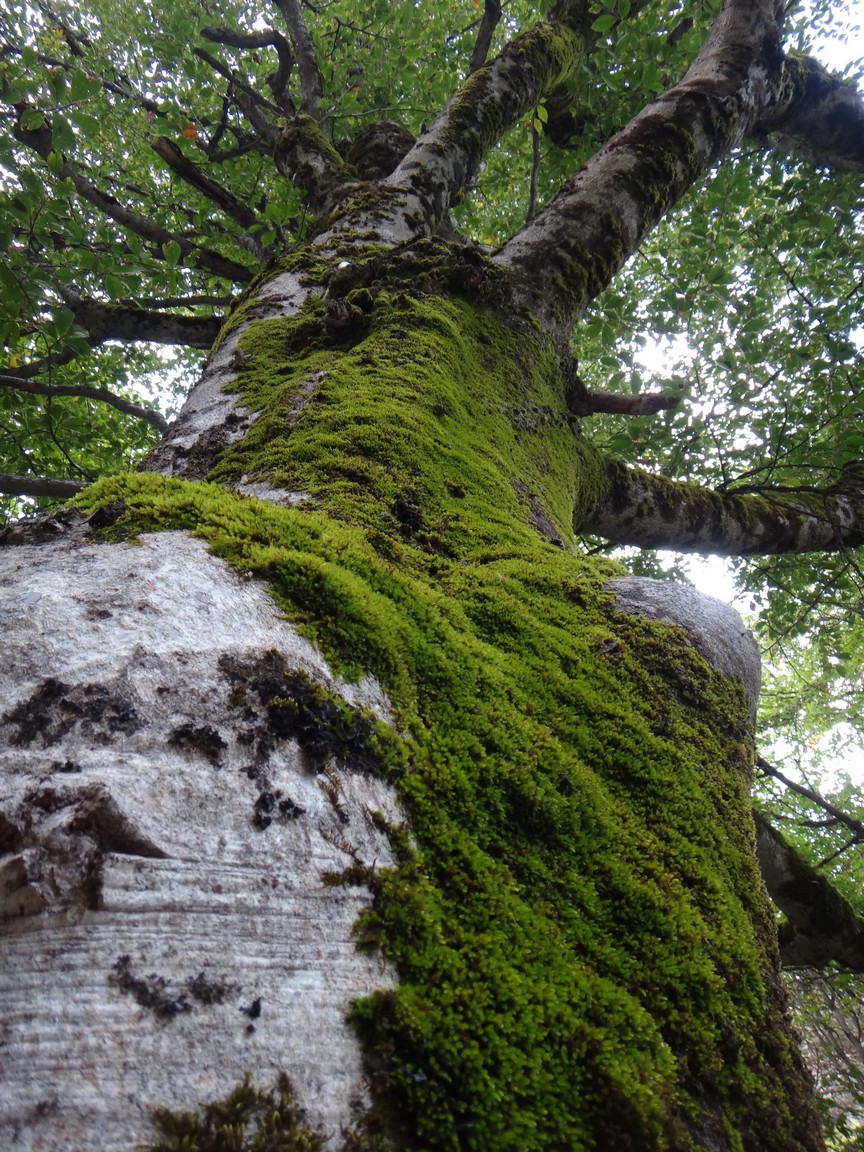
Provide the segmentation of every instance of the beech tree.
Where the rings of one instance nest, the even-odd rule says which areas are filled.
[[[860,592],[856,551],[864,541],[858,348],[864,109],[858,89],[805,52],[808,34],[836,15],[826,3],[799,15],[772,0],[526,4],[276,0],[270,7],[93,3],[81,10],[45,2],[0,13],[2,216],[2,487],[11,514],[29,499],[42,513],[3,530],[2,807],[0,838],[4,932],[0,1130],[9,1149],[157,1149],[810,1150],[824,1147],[812,1086],[788,1018],[779,964],[864,968],[864,924],[854,904],[751,806],[759,664],[755,643],[735,611],[682,585],[652,578],[653,548],[739,557],[791,643],[807,626],[800,595],[835,623]],[[629,575],[605,554],[610,544],[646,550]],[[667,356],[662,370],[639,358],[648,339]]]

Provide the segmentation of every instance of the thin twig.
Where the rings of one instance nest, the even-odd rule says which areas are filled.
[[[857,839],[864,839],[864,822],[848,815],[814,790],[795,782],[784,775],[781,771],[759,756],[756,761],[757,765],[762,771],[778,780],[791,790],[808,799],[851,830]]]
[[[0,373],[0,386],[28,393],[42,395],[50,398],[57,397],[82,397],[96,400],[109,405],[120,411],[146,421],[163,434],[168,430],[168,423],[157,411],[124,399],[106,389],[84,385],[50,385]]]

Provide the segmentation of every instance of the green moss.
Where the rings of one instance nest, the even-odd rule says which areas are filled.
[[[248,1076],[225,1100],[211,1102],[199,1113],[156,1110],[153,1123],[160,1135],[158,1142],[148,1146],[147,1152],[320,1152],[326,1145],[325,1137],[304,1125],[291,1086],[286,1077],[281,1077],[273,1091],[254,1089]]]
[[[385,537],[410,541],[416,548],[464,556],[504,539],[511,543],[533,541],[531,494],[555,526],[558,538],[572,542],[572,511],[592,479],[589,448],[577,440],[567,419],[557,360],[550,345],[525,324],[496,319],[470,299],[435,294],[442,286],[452,291],[477,271],[477,293],[494,293],[493,273],[457,259],[447,262],[434,244],[385,267],[371,284],[350,289],[346,299],[363,322],[332,335],[326,330],[322,299],[313,297],[296,317],[259,321],[241,339],[237,388],[244,404],[261,415],[243,441],[226,452],[211,478],[233,482],[244,476],[268,479],[275,487],[305,492],[332,515]],[[475,434],[478,418],[485,428],[482,438]],[[408,293],[408,282],[427,289]]]
[[[75,501],[88,512],[110,504],[123,512],[105,531],[114,534],[188,528],[232,566],[265,582],[282,610],[345,676],[376,675],[389,695],[398,724],[370,731],[302,684],[296,689],[298,724],[331,712],[337,738],[361,742],[366,766],[393,781],[410,816],[411,831],[389,828],[397,867],[372,877],[373,903],[357,925],[358,946],[378,949],[398,968],[402,986],[359,1003],[354,1011],[380,1108],[398,1146],[429,1152],[686,1151],[722,1146],[754,1152],[814,1149],[801,1064],[785,1028],[776,980],[776,937],[756,866],[748,793],[749,725],[742,691],[711,670],[678,630],[617,613],[603,584],[617,569],[551,545],[535,528],[525,490],[536,494],[566,542],[573,508],[593,503],[603,472],[599,458],[556,414],[564,403],[556,358],[537,327],[481,309],[468,288],[444,297],[424,290],[425,280],[451,274],[434,260],[410,292],[393,272],[362,286],[371,294],[370,327],[356,343],[339,344],[317,334],[314,307],[292,320],[259,321],[242,344],[250,357],[239,376],[244,402],[262,413],[245,440],[228,452],[213,476],[226,481],[250,473],[315,497],[303,511],[240,497],[215,482],[195,484],[145,473],[102,480]],[[544,415],[535,429],[513,415],[533,403]]]

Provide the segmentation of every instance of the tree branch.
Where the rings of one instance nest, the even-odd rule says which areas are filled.
[[[583,308],[603,290],[648,233],[701,175],[747,133],[776,98],[781,79],[780,43],[775,0],[727,0],[697,58],[681,82],[647,106],[566,183],[545,208],[493,257],[520,279],[525,301],[543,317],[551,329],[566,339]]]
[[[229,68],[210,53],[203,49],[195,48],[192,53],[206,63],[215,71],[229,81],[238,91],[242,91],[255,105],[278,116],[282,114],[282,110],[276,105],[266,99],[250,85],[246,83]]]
[[[299,0],[276,0],[277,5],[285,20],[289,35],[298,63],[302,100],[301,104],[303,112],[319,122],[323,120],[321,105],[323,94],[323,81],[318,65],[314,46],[304,20]]]
[[[176,144],[166,137],[160,136],[150,141],[151,148],[179,177],[203,194],[231,218],[241,225],[244,229],[248,229],[258,222],[255,213],[244,203],[238,200],[225,188],[206,174],[186,156]],[[260,244],[248,237],[257,250],[256,255],[261,256]]]
[[[679,551],[734,556],[827,551],[864,545],[864,464],[845,465],[839,483],[828,489],[739,495],[734,492],[718,492],[696,485],[674,481],[610,459],[606,466],[605,491],[593,512],[580,524],[574,525],[579,531],[599,535],[614,542],[644,548],[670,548]]]
[[[18,496],[65,499],[73,496],[88,486],[89,482],[66,479],[8,474],[0,474],[0,494]]]
[[[497,58],[473,73],[428,130],[424,133],[386,182],[406,191],[401,219],[414,221],[412,228],[405,224],[405,241],[418,234],[417,220],[424,223],[427,234],[434,234],[461,191],[475,175],[485,155],[506,130],[530,110],[545,96],[574,75],[585,52],[586,34],[567,22],[542,22],[511,41]]]
[[[244,266],[210,251],[181,235],[177,235],[165,229],[149,218],[124,207],[115,197],[101,191],[65,160],[57,175],[69,179],[82,197],[116,222],[155,244],[162,246],[171,243],[179,244],[184,263],[202,267],[223,278],[237,282],[249,282],[252,278],[252,272]],[[50,125],[46,118],[41,128],[34,130],[24,129],[17,125],[14,132],[16,138],[47,161],[53,150],[53,137]],[[29,107],[24,104],[16,104],[15,109],[19,115]]]
[[[106,389],[83,385],[51,385],[6,374],[0,374],[0,386],[28,393],[53,397],[57,396],[89,398],[109,405],[120,411],[146,421],[163,434],[168,430],[168,423],[157,411],[124,399]]]
[[[669,410],[679,407],[681,397],[662,393],[642,393],[635,395],[624,395],[595,391],[588,391],[584,400],[585,414],[594,413],[603,413],[636,416],[654,415],[664,410]]]
[[[778,769],[759,756],[756,761],[757,766],[764,772],[776,779],[786,787],[809,800],[814,804],[833,817],[833,823],[840,822],[850,829],[859,841],[864,842],[864,821],[855,819],[826,799],[819,793],[788,778]]]
[[[78,323],[88,331],[91,345],[96,346],[108,340],[141,341],[209,350],[221,329],[222,319],[218,317],[195,317],[153,312],[137,307],[120,304],[108,304],[88,299],[74,298],[64,291],[64,296]]]
[[[800,154],[820,165],[826,165],[836,170],[864,171],[864,102],[856,88],[842,78],[831,73],[813,58],[789,56],[784,61],[777,100],[760,116],[752,135],[766,137],[772,146]]]
[[[493,33],[500,20],[501,14],[501,5],[500,0],[485,0],[484,11],[480,24],[469,68],[469,75],[473,74],[485,63],[489,50]]]
[[[781,960],[785,967],[802,965],[820,967],[836,962],[854,971],[864,971],[864,920],[823,874],[816,870],[760,813],[755,812],[757,854],[762,875],[772,900],[788,919],[780,926],[779,937]]]
[[[204,37],[216,43],[246,49],[258,48],[270,46],[274,47],[278,53],[279,65],[277,71],[266,78],[273,95],[274,101],[285,114],[291,116],[296,110],[288,92],[288,85],[294,62],[294,58],[288,43],[278,31],[267,29],[258,33],[244,33],[222,27],[205,26],[201,31]]]

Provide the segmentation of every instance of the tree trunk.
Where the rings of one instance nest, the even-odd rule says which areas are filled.
[[[261,1124],[315,1128],[331,1148],[519,1150],[800,1150],[821,1148],[807,1078],[785,1020],[774,923],[759,875],[748,795],[758,666],[738,616],[704,597],[628,580],[610,563],[577,555],[573,532],[596,505],[606,466],[567,414],[567,362],[531,314],[512,303],[506,273],[463,247],[430,240],[388,251],[379,237],[326,238],[270,268],[235,309],[202,381],[146,472],[100,481],[55,519],[7,534],[4,548],[3,809],[2,1143],[10,1149],[130,1150],[138,1145],[228,1147],[180,1112],[228,1096],[248,1072],[255,1087],[281,1086]],[[235,1121],[210,1111],[212,1130]]]

